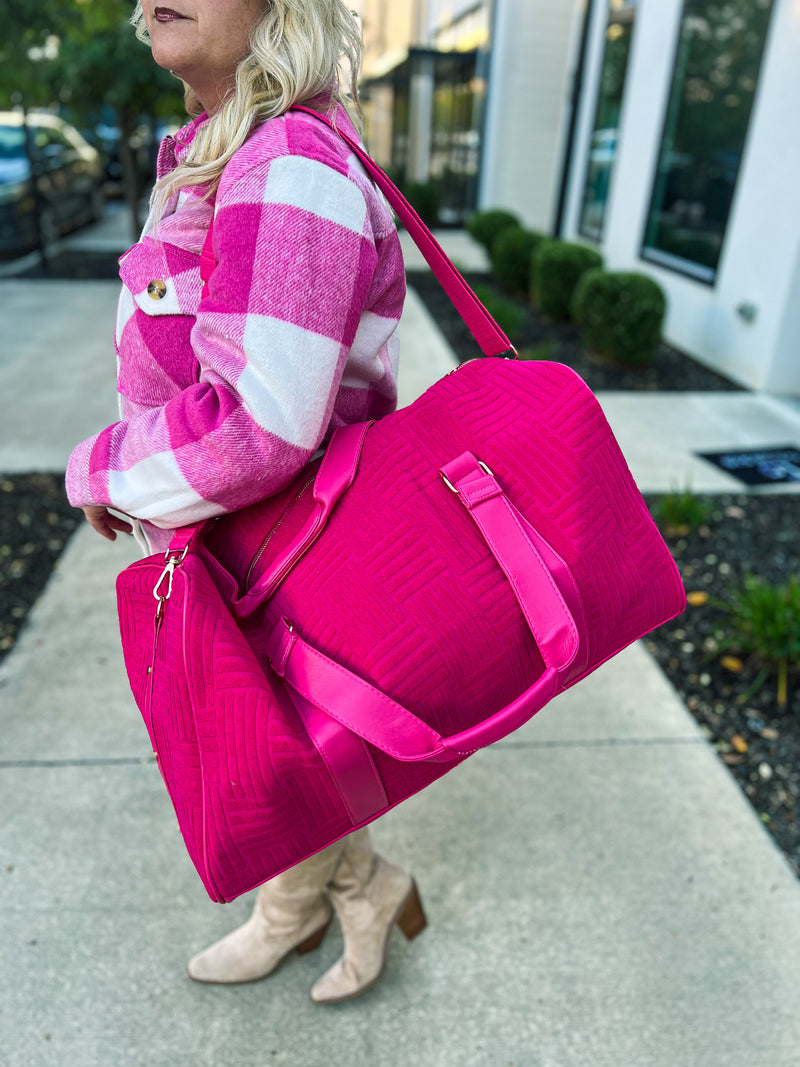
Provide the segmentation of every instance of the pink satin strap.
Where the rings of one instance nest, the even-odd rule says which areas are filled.
[[[373,422],[369,421],[341,426],[333,433],[314,483],[313,496],[329,513],[343,494],[354,482],[366,435]]]
[[[362,738],[333,719],[296,691],[288,688],[290,698],[301,719],[308,734],[326,765],[343,801],[354,826],[369,820],[388,807],[389,801],[369,750]]]
[[[170,542],[169,547],[165,555],[170,558],[184,553],[200,530],[205,526],[205,521],[188,525],[176,529]]]
[[[411,204],[356,140],[339,130],[329,119],[310,108],[295,104],[290,110],[304,112],[323,123],[344,140],[358,158],[370,177],[381,191],[404,225],[485,355],[516,357],[515,351],[509,339],[470,288]]]
[[[202,249],[200,255],[200,275],[203,286],[202,299],[205,293],[207,283],[216,265],[216,259],[213,250],[213,202],[212,205],[212,216]]]
[[[580,647],[580,638],[576,624],[559,587],[536,546],[526,534],[521,518],[492,473],[468,451],[441,467],[441,472],[461,503],[471,515],[493,555],[509,580],[546,665],[563,674],[575,660]]]
[[[314,481],[313,496],[316,506],[303,528],[286,549],[272,559],[267,569],[243,596],[231,598],[231,608],[236,617],[243,618],[255,611],[263,601],[272,595],[297,561],[304,555],[323,531],[337,502],[354,481],[365,439],[372,422],[345,425],[334,432]]]
[[[443,755],[441,737],[435,730],[367,682],[329,659],[302,640],[285,618],[277,624],[266,643],[266,650],[273,670],[291,687],[337,722],[400,761],[428,760]]]
[[[370,684],[303,641],[286,620],[282,620],[267,640],[267,649],[273,669],[296,692],[339,724],[396,759],[405,762],[447,762],[470,754],[479,748],[498,741],[526,722],[556,695],[559,680],[557,670],[550,668],[516,700],[482,722],[460,733],[443,738],[409,711]]]

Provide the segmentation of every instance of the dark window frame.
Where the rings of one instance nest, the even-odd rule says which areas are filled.
[[[740,175],[747,156],[753,128],[753,116],[757,108],[763,79],[764,62],[770,49],[776,6],[775,0],[771,0],[758,67],[755,74],[755,86],[730,200],[722,229],[717,265],[713,268],[695,264],[691,261],[647,245],[646,238],[655,205],[659,168],[670,116],[670,109],[680,55],[684,24],[690,0],[683,0],[674,41],[671,71],[667,93],[664,101],[660,135],[650,181],[651,189],[639,244],[638,259],[643,262],[661,268],[679,276],[688,278],[711,289],[716,287],[728,239],[730,218],[733,213],[738,193]]]

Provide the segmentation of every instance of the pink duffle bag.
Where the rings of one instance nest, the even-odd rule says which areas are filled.
[[[677,569],[647,510],[599,405],[583,380],[563,365],[507,359],[477,359],[445,377],[410,406],[374,423],[337,429],[325,454],[282,493],[234,514],[178,531],[166,555],[153,556],[127,567],[116,582],[126,669],[191,857],[212,900],[229,901],[377,817],[526,722],[550,700],[638,638],[682,611],[686,601]],[[410,230],[487,353],[507,353],[511,347],[411,209],[355,142],[350,143]]]

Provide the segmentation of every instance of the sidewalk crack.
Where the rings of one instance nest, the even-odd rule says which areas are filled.
[[[492,749],[543,749],[566,748],[621,747],[640,747],[674,745],[708,745],[707,739],[701,736],[683,737],[624,738],[607,738],[540,741],[500,741],[488,747]]]
[[[139,757],[111,757],[59,759],[34,759],[0,760],[0,770],[11,769],[43,768],[82,767],[107,766],[127,766],[147,764],[156,762],[154,756],[143,755]]]

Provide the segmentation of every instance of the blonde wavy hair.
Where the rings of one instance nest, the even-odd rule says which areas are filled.
[[[233,86],[220,108],[195,136],[186,159],[175,169],[156,183],[151,200],[156,220],[160,218],[170,198],[185,186],[205,186],[208,197],[214,195],[226,164],[246,141],[254,128],[269,119],[281,115],[293,105],[313,102],[315,110],[330,111],[339,103],[360,113],[357,86],[362,50],[361,32],[354,13],[340,0],[262,0],[265,8],[250,37],[250,53],[238,63]],[[131,19],[138,39],[150,44],[141,0],[138,1]],[[185,104],[190,115],[200,115],[203,106],[191,88],[185,84]],[[343,58],[349,70],[349,84],[344,91],[340,85],[339,72]]]

